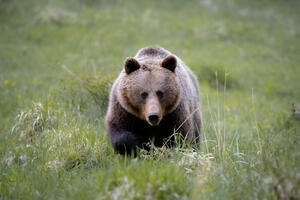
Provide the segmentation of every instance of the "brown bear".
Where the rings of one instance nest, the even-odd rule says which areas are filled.
[[[174,142],[174,135],[175,131],[179,133],[186,138],[195,141],[199,141],[201,125],[201,120],[198,81],[190,69],[186,66],[180,58],[165,49],[156,47],[147,47],[139,50],[135,57],[130,57],[125,60],[124,67],[112,87],[110,95],[108,110],[106,116],[106,121],[110,138],[115,151],[121,154],[130,154],[136,151],[137,147],[147,149],[149,142],[152,142],[155,146],[172,145]]]

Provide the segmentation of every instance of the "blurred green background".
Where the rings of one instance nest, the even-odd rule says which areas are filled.
[[[87,0],[56,1],[36,0],[19,1],[13,0],[0,0],[0,178],[0,199],[277,199],[300,199],[299,153],[299,121],[293,118],[292,109],[294,104],[296,109],[300,109],[300,86],[299,82],[300,68],[300,0],[226,0],[157,1]],[[191,68],[198,77],[201,90],[201,102],[204,119],[203,138],[200,148],[195,149],[181,145],[173,149],[154,149],[150,152],[142,152],[137,159],[124,158],[114,154],[107,138],[103,120],[111,84],[121,70],[124,59],[129,56],[134,56],[138,49],[149,45],[161,46],[176,54]]]

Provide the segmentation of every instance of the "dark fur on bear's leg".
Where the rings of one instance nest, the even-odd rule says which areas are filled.
[[[115,151],[123,155],[127,154],[128,155],[136,155],[137,148],[136,148],[138,145],[138,141],[135,135],[130,132],[125,131],[123,132],[112,132],[110,133],[111,137],[111,141]]]

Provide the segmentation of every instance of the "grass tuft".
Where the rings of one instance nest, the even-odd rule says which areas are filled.
[[[86,78],[85,83],[85,87],[86,89],[92,97],[95,102],[98,106],[100,108],[104,108],[104,110],[102,110],[102,114],[104,114],[108,105],[108,102],[110,90],[112,86],[114,79],[115,76],[103,76],[93,77],[94,76]]]

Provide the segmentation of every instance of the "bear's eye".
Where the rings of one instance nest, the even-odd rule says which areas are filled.
[[[145,99],[147,98],[148,94],[147,92],[142,92],[141,95],[142,99],[146,100]]]
[[[157,91],[156,93],[159,99],[162,99],[164,94],[163,93],[162,91]]]

